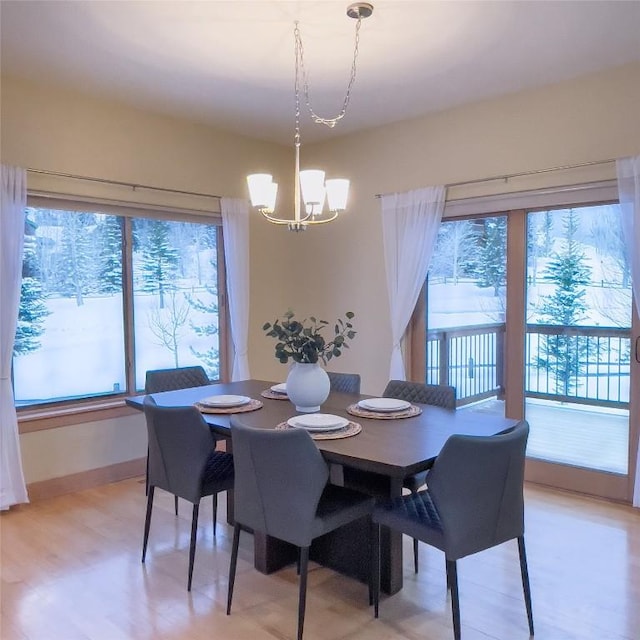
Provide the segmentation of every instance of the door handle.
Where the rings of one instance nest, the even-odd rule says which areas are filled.
[[[639,335],[636,339],[635,344],[635,356],[636,362],[640,363],[640,337]]]

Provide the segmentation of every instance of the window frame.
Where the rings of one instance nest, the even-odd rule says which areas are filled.
[[[148,206],[120,201],[116,203],[84,197],[59,196],[37,193],[27,193],[27,206],[70,211],[84,211],[120,216],[123,220],[122,231],[123,317],[126,389],[117,393],[65,400],[52,401],[29,406],[16,406],[19,434],[134,415],[139,413],[124,404],[126,397],[140,394],[135,387],[135,342],[133,306],[132,222],[134,218],[141,218],[201,224],[216,227],[218,309],[220,381],[228,381],[232,346],[226,286],[226,272],[224,256],[224,237],[221,214],[217,211],[203,212],[170,207]]]

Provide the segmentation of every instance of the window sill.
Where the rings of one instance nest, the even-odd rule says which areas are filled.
[[[123,398],[72,404],[61,407],[38,408],[17,410],[18,428],[20,434],[109,419],[117,418],[139,414],[139,411],[127,406]]]

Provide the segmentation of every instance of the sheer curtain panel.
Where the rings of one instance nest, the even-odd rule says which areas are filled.
[[[617,174],[620,206],[621,210],[624,239],[631,266],[632,284],[636,308],[640,316],[640,156],[636,156],[617,160]],[[634,507],[640,507],[640,442],[638,442],[633,498]],[[632,352],[635,352],[632,345]]]
[[[424,284],[442,216],[445,202],[445,189],[442,185],[414,190],[404,193],[383,195],[381,199],[384,251],[392,335],[392,349],[389,379],[405,380],[406,376],[401,347],[401,342],[416,304],[421,289]]]
[[[248,355],[249,293],[249,206],[245,200],[228,198],[221,198],[221,208],[225,248],[224,252],[227,281],[227,292],[229,304],[231,330],[235,353],[232,374],[232,381],[248,379],[250,377]]]
[[[26,200],[26,171],[20,168],[1,165],[0,234],[0,457],[0,510],[6,510],[15,504],[28,502],[27,494],[22,467],[17,421],[11,377],[11,369],[21,290]]]

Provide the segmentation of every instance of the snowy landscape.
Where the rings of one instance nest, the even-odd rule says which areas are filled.
[[[30,209],[25,246],[23,289],[13,371],[17,405],[64,399],[126,392],[125,323],[122,278],[122,251],[123,218],[111,215]],[[216,247],[215,226],[134,218],[131,232],[136,389],[142,390],[147,369],[202,364],[213,379],[219,376]],[[631,285],[620,236],[616,205],[529,214],[527,324],[629,328],[631,316]],[[442,329],[504,322],[506,261],[506,218],[493,218],[443,222],[429,275],[429,329]],[[599,356],[604,364],[579,377],[580,394],[598,394],[598,388],[612,385],[605,374],[607,365],[619,388],[618,400],[628,402],[628,350],[623,341]],[[545,354],[548,368],[557,367],[560,356],[536,334],[529,350]],[[534,385],[542,360],[540,356],[529,374],[529,383]],[[564,318],[559,315],[558,299],[570,313]],[[619,362],[617,370],[610,369],[610,362]]]

